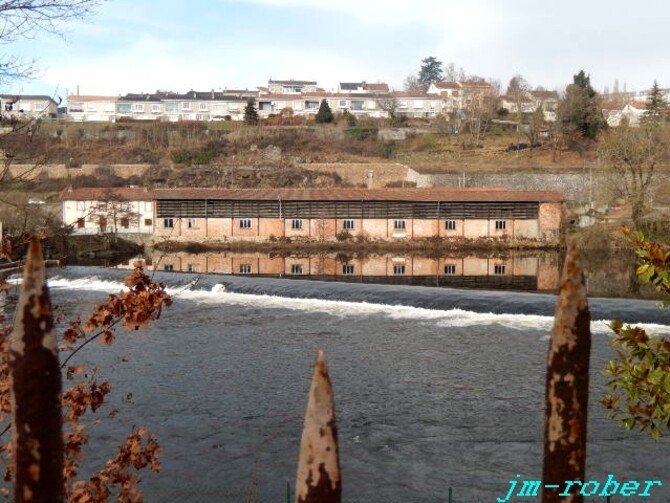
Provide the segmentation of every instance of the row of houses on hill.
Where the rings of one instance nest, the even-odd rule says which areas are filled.
[[[67,109],[59,115],[58,103],[50,96],[22,96],[0,95],[0,104],[6,116],[24,118],[61,116],[66,120],[81,122],[97,121],[114,122],[119,120],[180,121],[243,120],[246,102],[253,97],[261,119],[281,113],[307,117],[315,115],[322,100],[326,100],[334,112],[349,112],[356,116],[387,118],[390,110],[399,115],[415,118],[419,117],[432,118],[443,115],[462,118],[479,110],[487,100],[497,99],[496,90],[486,81],[446,82],[434,82],[426,92],[392,91],[386,83],[340,82],[336,91],[326,91],[318,86],[316,81],[292,80],[269,80],[268,85],[254,89],[229,89],[180,93],[159,90],[153,93],[131,93],[121,96],[77,95],[69,96]],[[543,97],[532,95],[534,105],[553,109],[558,97],[555,92],[553,96]],[[499,106],[506,107],[509,102],[502,99]]]
[[[139,188],[68,188],[61,194],[63,223],[72,228],[75,234],[115,233],[145,235],[158,239],[189,240],[268,240],[274,238],[298,238],[320,240],[334,240],[349,237],[389,240],[439,237],[476,239],[481,238],[510,238],[554,241],[559,238],[563,217],[563,196],[556,192],[527,192],[493,189],[440,187],[436,188],[382,189],[333,188],[329,189],[226,189],[204,188],[160,189],[150,191]]]

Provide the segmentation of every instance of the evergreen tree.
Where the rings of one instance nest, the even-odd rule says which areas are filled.
[[[662,121],[667,117],[668,109],[668,103],[664,95],[664,93],[659,87],[657,81],[654,81],[654,83],[647,98],[646,107],[643,118],[645,122],[658,123]]]
[[[602,110],[600,97],[590,84],[590,76],[581,71],[573,77],[573,83],[566,88],[565,95],[559,105],[559,113],[564,130],[567,134],[576,133],[584,139],[595,139],[600,130],[606,125],[602,115]]]
[[[326,99],[322,99],[320,106],[315,118],[315,123],[329,123],[333,122],[334,117],[331,109]]]
[[[442,62],[438,60],[434,57],[430,56],[422,60],[421,67],[418,76],[418,81],[422,86],[424,91],[427,91],[431,83],[441,81],[443,77]]]
[[[252,97],[247,100],[247,104],[244,110],[244,123],[248,125],[254,125],[258,124],[259,119],[257,110],[255,106],[255,98]]]

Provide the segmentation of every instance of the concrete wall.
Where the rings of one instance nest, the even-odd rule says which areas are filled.
[[[333,172],[338,174],[346,181],[352,184],[369,188],[383,188],[390,182],[400,183],[406,179],[408,167],[398,163],[310,163],[297,165],[302,169],[319,172]]]

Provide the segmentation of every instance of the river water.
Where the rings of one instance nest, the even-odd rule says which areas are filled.
[[[147,474],[142,482],[147,502],[286,501],[286,483],[293,485],[305,406],[316,350],[325,349],[335,395],[345,502],[401,502],[446,501],[449,486],[456,502],[492,501],[505,495],[513,477],[541,480],[545,368],[555,297],[550,294],[395,285],[358,284],[156,271],[157,278],[167,284],[175,303],[150,330],[121,334],[112,348],[95,345],[82,352],[80,361],[95,366],[99,377],[112,380],[113,395],[100,414],[118,413],[91,427],[95,441],[87,457],[88,467],[106,458],[131,426],[141,423],[157,435],[162,446],[163,471],[158,475]],[[670,444],[617,428],[597,403],[606,383],[601,371],[613,353],[605,321],[615,318],[644,323],[657,333],[670,334],[670,311],[659,311],[654,302],[642,300],[593,298],[591,302],[593,336],[587,479],[605,481],[610,473],[618,480],[660,480],[665,484],[644,501],[670,502]],[[84,312],[108,294],[119,290],[124,271],[86,267],[70,267],[51,273],[52,299],[69,313]]]

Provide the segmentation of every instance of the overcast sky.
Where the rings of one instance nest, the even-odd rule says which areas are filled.
[[[36,60],[41,69],[40,77],[32,81],[0,83],[3,93],[76,94],[117,95],[132,92],[150,92],[160,89],[177,91],[240,88],[254,89],[272,79],[316,80],[326,90],[336,89],[338,81],[382,81],[400,90],[406,76],[418,71],[422,58],[433,55],[444,63],[453,62],[468,73],[499,80],[505,88],[512,75],[519,73],[532,85],[561,90],[581,68],[591,75],[592,85],[601,91],[618,80],[620,89],[637,90],[648,89],[656,78],[662,87],[670,87],[670,48],[668,44],[669,1],[655,0],[639,3],[617,0],[276,0],[108,0],[87,23],[69,24],[65,40],[51,36],[0,46],[0,51]]]

